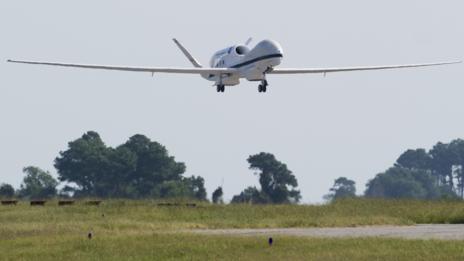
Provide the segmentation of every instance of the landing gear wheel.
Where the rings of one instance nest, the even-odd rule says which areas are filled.
[[[224,92],[225,90],[225,86],[223,85],[217,85],[217,92]]]
[[[261,92],[266,92],[267,90],[267,88],[268,84],[266,80],[264,80],[261,82],[263,83],[258,86],[258,91]]]

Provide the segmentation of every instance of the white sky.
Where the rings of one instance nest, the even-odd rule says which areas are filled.
[[[112,72],[30,66],[4,63],[9,58],[118,65],[175,66],[191,66],[171,40],[175,36],[203,63],[207,63],[212,53],[227,46],[246,41],[251,35],[256,41],[267,38],[279,41],[284,48],[285,56],[282,67],[322,67],[430,62],[464,58],[464,3],[460,1],[393,0],[389,1],[216,1],[123,1],[111,0],[50,1],[1,0],[0,9],[0,182],[6,182],[18,187],[23,177],[21,170],[24,166],[35,165],[56,173],[52,163],[59,151],[67,148],[67,142],[76,139],[89,130],[98,131],[108,145],[117,146],[139,132],[166,146],[171,154],[187,164],[187,174],[204,176],[209,194],[224,181],[225,198],[229,199],[248,185],[257,184],[257,179],[248,168],[246,161],[248,155],[264,151],[273,153],[291,169],[298,179],[304,202],[320,202],[337,177],[345,176],[356,180],[359,193],[363,192],[367,181],[390,166],[405,149],[420,147],[429,148],[438,141],[445,141],[464,136],[464,65],[408,70],[330,74],[325,78],[320,75],[270,76],[268,94],[257,93],[257,83],[242,82],[239,86],[226,89],[225,94],[218,94],[208,81],[193,75],[157,75],[153,78],[146,73]]]

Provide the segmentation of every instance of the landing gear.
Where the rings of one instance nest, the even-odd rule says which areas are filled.
[[[224,92],[225,90],[225,85],[217,85],[217,92]]]
[[[268,82],[265,80],[261,81],[263,82],[258,86],[258,91],[261,92],[266,92],[267,90]]]

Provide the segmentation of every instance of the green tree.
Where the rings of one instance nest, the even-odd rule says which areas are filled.
[[[106,170],[101,174],[99,179],[95,182],[95,189],[96,193],[99,197],[128,198],[132,198],[139,194],[130,182],[137,167],[137,155],[129,149],[120,145],[117,149],[109,148],[108,149],[106,157],[107,161],[101,165],[106,165]]]
[[[177,181],[177,184],[182,184],[182,175],[186,169],[185,164],[180,162],[176,162],[174,157],[168,155],[168,152],[166,148],[160,144],[152,141],[145,136],[141,135],[134,135],[124,144],[119,147],[125,148],[135,154],[136,158],[134,171],[130,172],[129,186],[133,187],[137,194],[137,197],[147,197],[159,191],[159,186],[165,182],[170,181]]]
[[[19,196],[27,198],[48,198],[52,197],[56,195],[58,182],[52,177],[50,173],[43,170],[37,167],[30,166],[23,169],[23,171],[26,175],[24,178],[19,191]]]
[[[437,143],[428,153],[424,149],[408,150],[401,155],[395,164],[395,166],[415,170],[423,170],[431,174],[435,179],[435,184],[443,194],[449,195],[455,193],[456,188],[462,198],[464,191],[464,174],[462,170],[464,165],[464,140],[457,139],[449,143]]]
[[[453,167],[459,160],[455,152],[449,144],[438,142],[429,152],[430,156],[432,157],[431,166],[433,173],[437,178],[439,185],[444,186],[448,186],[450,190],[454,190],[453,171]]]
[[[158,185],[157,184],[153,190],[152,188],[152,197],[157,198],[189,198],[204,201],[206,201],[206,190],[204,186],[204,180],[202,177],[198,177],[192,176],[193,177],[183,178],[180,180],[173,180],[165,181]]]
[[[4,183],[0,185],[0,198],[12,198],[14,196],[15,192],[14,188],[9,184],[6,184]]]
[[[342,198],[356,197],[356,191],[355,182],[345,177],[340,177],[335,180],[332,188],[330,188],[330,193],[325,197],[329,200],[336,200]]]
[[[431,170],[431,165],[432,157],[427,153],[425,149],[420,149],[412,150],[410,149],[403,153],[397,160],[395,165],[401,167],[409,169],[427,170]]]
[[[269,199],[271,203],[298,203],[301,197],[299,191],[295,189],[298,185],[296,178],[285,164],[277,160],[273,154],[263,152],[259,154],[250,156],[247,161],[250,165],[250,169],[257,171],[255,174],[259,175],[259,182],[261,186],[261,190]]]
[[[464,140],[460,139],[456,139],[448,143],[438,142],[428,153],[425,149],[408,150],[401,155],[396,161],[395,166],[412,170],[422,170],[432,175],[435,179],[434,188],[438,190],[441,197],[454,198],[458,195],[462,198],[464,198]]]
[[[204,184],[204,180],[202,177],[198,176],[197,177],[193,176],[192,177],[182,178],[182,179],[187,185],[188,190],[190,194],[190,197],[194,198],[198,200],[207,201],[207,193]]]
[[[168,180],[170,181],[165,181],[160,184],[156,185],[151,191],[151,197],[156,198],[168,199],[173,198],[187,198],[188,196],[188,192],[189,192],[186,186],[186,184],[178,180]]]
[[[392,167],[385,172],[379,174],[373,179],[368,182],[365,197],[399,198],[428,199],[435,199],[441,197],[440,190],[436,185],[433,178],[429,172],[423,170],[409,169],[398,167]]]
[[[98,190],[99,181],[104,180],[104,177],[108,170],[108,164],[109,150],[101,139],[97,132],[89,131],[80,138],[68,143],[68,150],[60,152],[58,157],[55,160],[55,164],[54,165],[58,172],[60,181],[62,181],[77,185],[75,192],[75,196],[99,196],[102,192]]]
[[[238,195],[236,195],[232,198],[231,203],[244,203],[253,204],[251,203],[258,204],[262,204],[270,202],[267,198],[263,198],[263,196],[262,192],[255,187],[250,186],[243,191]]]
[[[176,162],[174,157],[170,156],[164,146],[142,135],[134,135],[125,143],[115,148],[107,147],[97,133],[90,131],[77,140],[70,142],[67,150],[62,152],[54,161],[61,181],[76,185],[74,192],[75,196],[117,197],[124,198],[157,198],[188,197],[206,201],[206,191],[203,178],[194,176],[186,178],[183,174],[186,168],[184,163]],[[70,191],[71,186],[67,185],[65,193]]]
[[[212,194],[212,202],[215,204],[222,204],[223,202],[223,190],[221,186],[217,188]]]
[[[277,204],[290,203],[298,203],[301,197],[299,192],[296,188],[298,185],[297,181],[295,177],[285,164],[277,160],[273,154],[263,152],[258,154],[250,156],[247,161],[250,165],[250,169],[255,171],[255,175],[259,175],[259,182],[261,186],[261,190],[251,187],[248,188],[239,195],[235,196],[233,202],[271,203]]]

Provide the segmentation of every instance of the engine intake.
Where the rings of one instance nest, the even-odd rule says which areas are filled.
[[[235,48],[235,53],[238,55],[243,55],[247,54],[250,50],[247,46],[241,45],[237,46]]]

